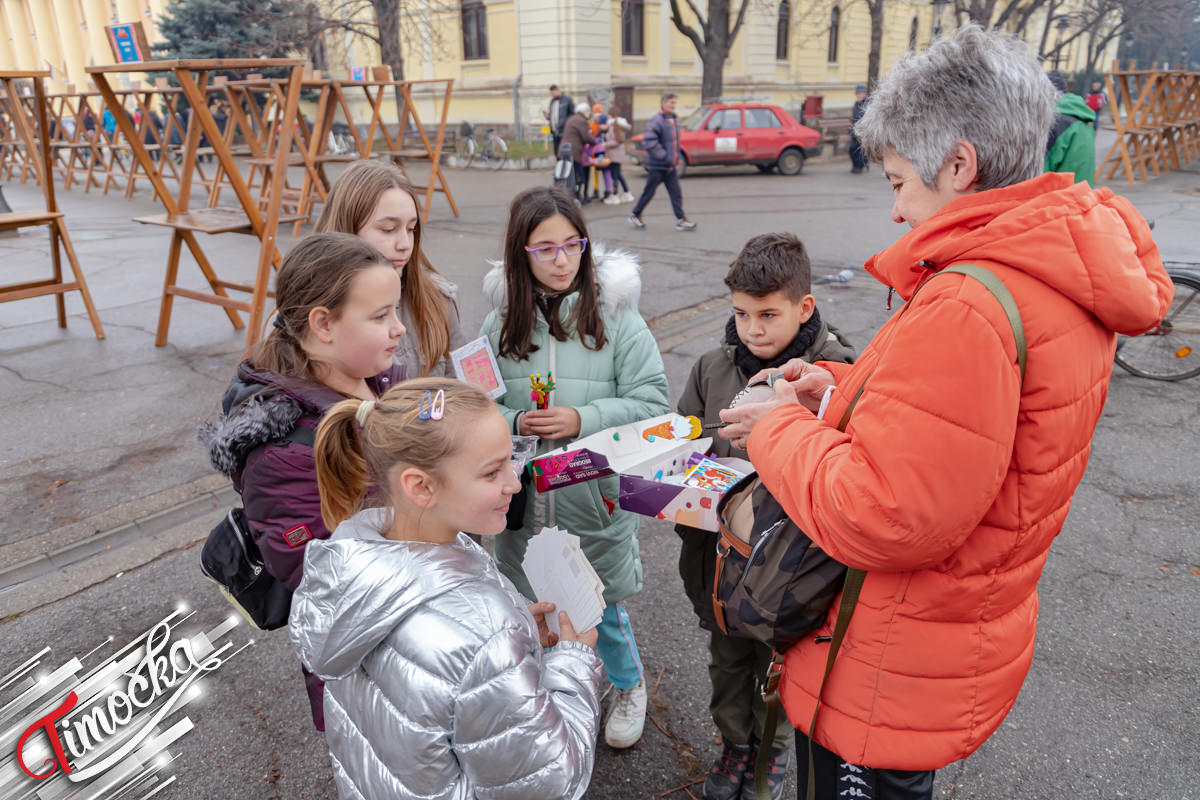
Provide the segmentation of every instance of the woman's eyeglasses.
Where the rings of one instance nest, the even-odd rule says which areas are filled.
[[[560,245],[547,245],[536,247],[527,247],[523,248],[538,261],[547,262],[555,260],[560,249],[566,256],[580,256],[586,247],[588,240],[585,236],[584,237],[569,240]]]

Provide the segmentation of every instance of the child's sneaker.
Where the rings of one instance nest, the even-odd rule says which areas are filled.
[[[767,781],[771,800],[782,800],[786,773],[790,762],[791,748],[773,748],[769,753]],[[755,753],[742,785],[741,800],[756,800],[757,796],[755,786],[753,760],[757,757]]]
[[[646,224],[636,215],[631,215],[628,220],[632,227],[639,230],[642,230],[646,228]]]
[[[647,696],[644,679],[631,689],[623,690],[614,688],[614,698],[604,731],[606,744],[615,749],[625,749],[637,743],[642,736],[645,719]]]
[[[627,191],[628,192],[621,193],[618,200],[622,203],[630,203],[635,202],[635,198],[633,194]]]
[[[619,204],[620,200],[618,198],[616,194],[610,194],[605,196],[602,202],[608,205],[614,205]]]
[[[678,221],[675,227],[676,231],[683,231],[688,232],[696,230],[697,224],[685,218]]]
[[[753,771],[754,748],[751,744],[735,745],[723,739],[723,747],[721,755],[714,763],[704,783],[704,800],[734,800],[743,796],[744,786],[749,785],[753,796]]]

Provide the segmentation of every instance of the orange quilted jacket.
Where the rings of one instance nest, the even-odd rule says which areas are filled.
[[[943,275],[922,289],[910,309],[886,323],[854,365],[828,364],[838,383],[824,421],[797,405],[776,410],[756,424],[747,449],[765,484],[816,543],[835,558],[869,573],[825,693],[815,740],[853,763],[888,769],[936,769],[973,752],[998,727],[1016,699],[1033,656],[1038,605],[1037,582],[1052,541],[1062,527],[1074,491],[1085,471],[1093,432],[1105,401],[1117,333],[1140,333],[1162,319],[1173,292],[1147,224],[1127,200],[1059,174],[1047,174],[1030,181],[957,199],[867,263],[865,269],[906,298],[935,270],[952,264],[977,263],[1001,278],[1017,301],[1026,331],[1028,359],[1024,388],[1020,386],[1012,328],[998,303],[978,281],[959,275]],[[829,645],[810,639],[787,651],[781,692],[791,722],[807,732]],[[852,395],[870,375],[845,434],[834,429]],[[814,636],[830,634],[832,616]]]

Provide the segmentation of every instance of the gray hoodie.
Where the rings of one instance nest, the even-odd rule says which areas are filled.
[[[304,577],[293,599],[289,628],[293,644],[307,668],[326,681],[324,723],[340,798],[465,800],[469,798],[580,798],[589,784],[600,717],[600,662],[588,646],[565,642],[543,651],[526,601],[498,571],[486,552],[461,533],[454,545],[391,541],[382,536],[390,522],[390,510],[369,508],[340,524],[329,540],[310,542],[305,556]]]

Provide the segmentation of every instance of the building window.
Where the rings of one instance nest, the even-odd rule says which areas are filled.
[[[908,46],[908,51],[916,51],[919,28],[919,21],[917,16],[914,16],[911,23]]]
[[[828,54],[827,61],[835,64],[838,60],[838,45],[840,29],[840,21],[841,13],[839,7],[835,6],[831,9],[829,29]]]
[[[488,59],[487,28],[486,9],[483,0],[463,0],[461,8],[462,17],[463,49],[465,60]]]
[[[621,45],[623,55],[644,55],[644,0],[623,0],[621,7],[622,16]]]
[[[777,29],[776,56],[777,60],[788,60],[789,28],[790,30],[790,5],[788,0],[781,0],[778,12]]]

